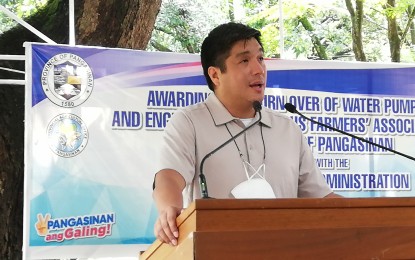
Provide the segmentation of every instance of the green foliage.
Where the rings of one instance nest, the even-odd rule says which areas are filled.
[[[312,1],[285,1],[283,7],[283,21],[284,28],[280,32],[279,25],[279,5],[275,5],[271,6],[252,17],[248,24],[261,30],[268,56],[278,56],[280,52],[279,47],[280,33],[284,36],[284,58],[308,58],[317,59],[326,57],[318,57],[322,53],[327,53],[330,59],[335,59],[344,58],[349,59],[351,50],[347,44],[351,41],[350,30],[350,23],[345,13],[338,12],[334,4],[328,7],[313,4]],[[323,44],[320,46],[314,46],[313,42]],[[319,49],[320,54],[316,53]]]
[[[13,13],[18,17],[23,19],[37,12],[38,9],[46,4],[47,0],[0,0],[0,5],[6,8]],[[18,23],[4,13],[0,11],[0,34],[15,26]]]
[[[401,62],[414,62],[414,46],[410,31],[410,23],[414,22],[415,6],[415,2],[412,0],[395,0],[395,6],[389,6],[386,0],[371,0],[371,9],[367,8],[370,19],[377,21],[378,25],[378,30],[372,33],[368,38],[373,39],[378,39],[378,47],[380,42],[384,50],[380,56],[383,61],[391,61],[389,50],[390,41],[400,42],[399,48],[401,49],[401,54],[400,58]],[[393,18],[396,20],[399,40],[396,37],[393,39],[388,39],[388,31],[389,30],[387,23],[387,18]]]
[[[164,0],[162,4],[161,10],[157,18],[154,30],[147,50],[154,50],[197,53],[200,51],[200,43],[211,29],[215,26],[226,21],[226,18],[228,9],[224,2],[219,0],[205,1],[168,0]]]
[[[266,56],[271,57],[279,57],[279,27],[277,13],[275,9],[278,7],[274,6],[262,11],[261,12],[259,8],[255,8],[260,12],[249,17],[246,24],[261,31],[262,37],[262,41],[264,48]]]
[[[344,0],[327,0],[323,1],[309,0],[284,1],[282,5],[283,9],[283,28],[280,28],[280,4],[278,0],[192,0],[164,0],[148,48],[150,50],[198,53],[203,39],[212,28],[221,23],[233,20],[245,23],[261,31],[263,44],[268,57],[278,57],[283,52],[283,58],[333,59],[354,60],[354,55],[352,49],[351,24],[350,16],[346,8]],[[410,19],[409,10],[413,10],[414,6],[413,0],[396,0],[396,6],[392,7],[385,6],[387,0],[364,0],[363,43],[365,55],[369,61],[390,61],[389,44],[386,16],[396,17],[401,32],[405,30]],[[27,17],[44,4],[47,0],[0,0],[0,4],[4,5],[21,17]],[[414,62],[414,47],[410,45],[413,41],[407,32],[402,47],[402,61]],[[14,21],[0,13],[0,33],[15,25]],[[56,12],[48,13],[48,10],[41,10],[43,16],[52,18]],[[284,45],[280,41],[282,36],[284,40]],[[48,27],[47,22],[41,26]],[[60,1],[49,0],[56,3]],[[285,50],[280,50],[282,45]],[[321,54],[326,53],[327,57]]]
[[[268,57],[278,57],[283,52],[283,58],[296,58],[321,59],[321,53],[326,53],[328,59],[354,60],[352,48],[351,19],[346,7],[345,0],[308,0],[282,1],[283,17],[280,17],[280,0],[163,0],[161,9],[147,50],[151,50],[198,53],[203,39],[211,29],[219,24],[229,21],[243,22],[261,31],[263,44]],[[409,32],[403,34],[408,28],[408,23],[413,20],[412,13],[415,7],[414,0],[395,0],[395,6],[386,6],[387,0],[359,0],[364,2],[363,38],[364,51],[368,61],[390,61],[390,53],[387,22],[386,17],[395,17],[398,24],[402,45],[402,61],[407,62],[415,61],[414,41]],[[57,12],[51,9],[45,10],[40,9],[47,0],[0,0],[0,4],[6,7],[20,17],[26,18],[37,11],[43,16],[52,19]],[[17,24],[0,11],[0,34]],[[48,0],[57,7],[61,0]],[[51,25],[47,22],[40,25],[45,28]],[[279,42],[282,36],[284,40],[283,45]],[[284,27],[280,29],[281,18]],[[34,16],[33,24],[37,21]],[[284,46],[284,50],[279,49]]]

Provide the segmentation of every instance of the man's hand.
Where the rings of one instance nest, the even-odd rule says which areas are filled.
[[[166,169],[158,172],[155,177],[155,188],[153,192],[153,197],[158,209],[159,215],[154,227],[154,233],[157,238],[164,243],[168,243],[173,246],[177,246],[179,234],[176,221],[177,216],[181,213],[183,206],[182,192],[185,186],[184,178],[176,171],[170,169]]]
[[[170,206],[163,211],[159,213],[159,216],[155,224],[154,229],[154,233],[157,238],[164,243],[168,243],[173,246],[176,246],[179,235],[177,226],[176,221],[177,216],[181,213],[182,209]]]

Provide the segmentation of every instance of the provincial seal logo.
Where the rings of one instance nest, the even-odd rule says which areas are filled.
[[[41,82],[45,95],[55,104],[62,107],[75,107],[83,103],[88,99],[92,92],[94,84],[93,74],[88,64],[79,56],[69,53],[62,53],[54,56],[50,59],[46,63],[42,71]]]

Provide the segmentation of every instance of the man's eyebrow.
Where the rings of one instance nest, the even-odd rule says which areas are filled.
[[[244,52],[237,53],[235,56],[237,57],[244,56],[251,53],[249,52],[251,51],[242,51]]]
[[[235,56],[238,57],[246,55],[251,53],[251,52],[247,50],[248,51],[244,51],[236,54]],[[261,47],[258,49],[263,55],[264,51],[262,47]]]

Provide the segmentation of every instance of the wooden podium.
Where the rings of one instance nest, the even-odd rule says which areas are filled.
[[[345,259],[415,259],[415,198],[328,198],[324,199],[269,199],[259,200],[217,199],[195,200],[177,219],[179,230],[179,241],[176,247],[156,241],[144,253],[140,255],[140,259],[195,259],[199,260],[210,259]]]

